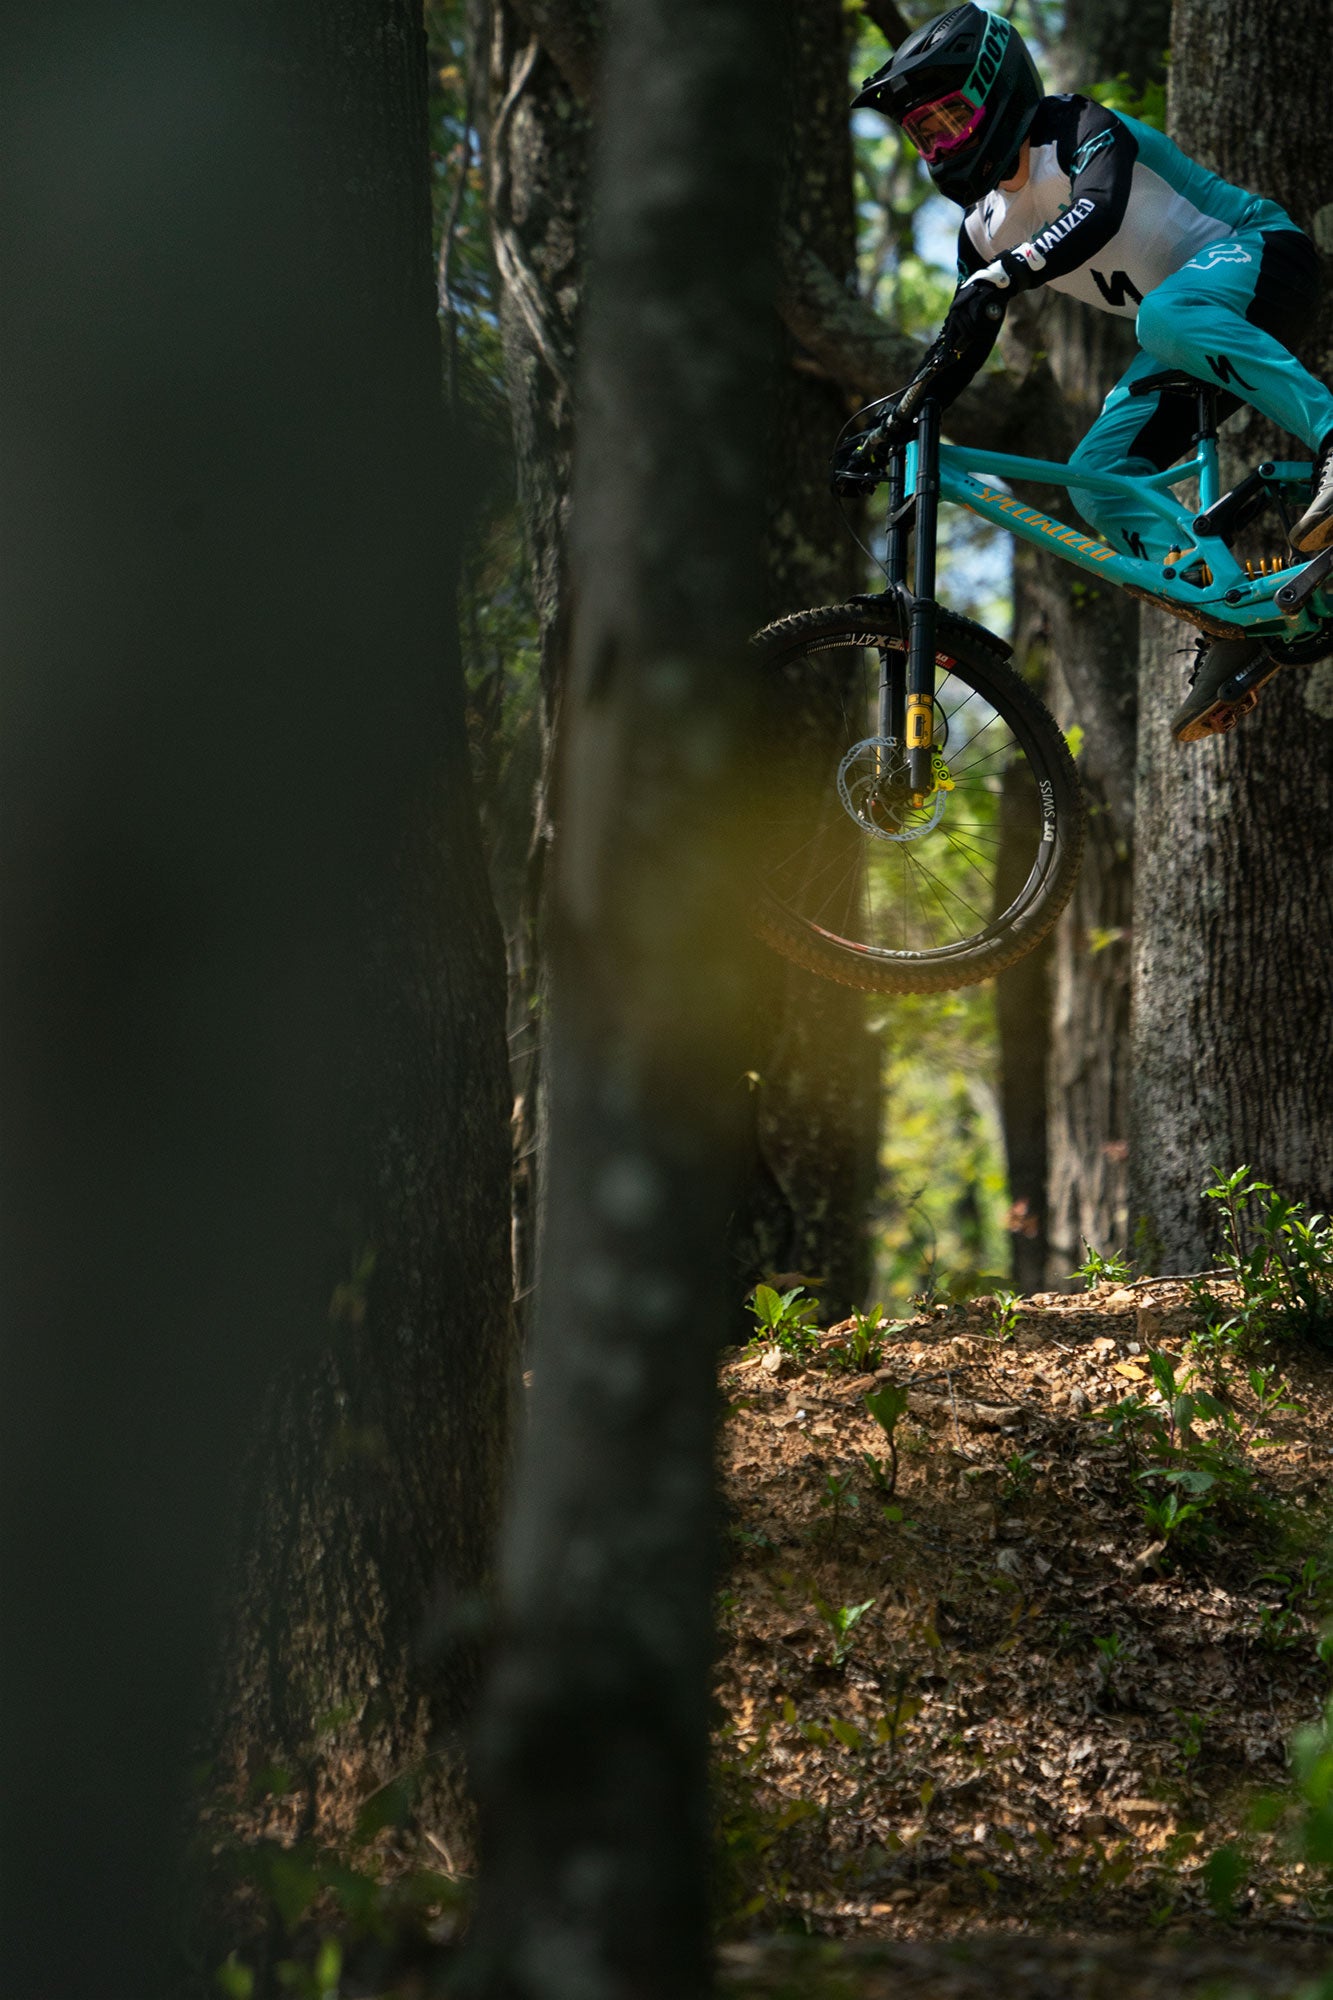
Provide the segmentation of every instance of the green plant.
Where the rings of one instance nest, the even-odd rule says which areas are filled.
[[[1031,1486],[1035,1478],[1036,1468],[1036,1455],[1034,1451],[1015,1451],[1005,1462],[1003,1479],[998,1492],[998,1501],[1001,1506],[1007,1506],[1023,1496]]]
[[[855,1605],[832,1606],[817,1594],[813,1600],[815,1610],[831,1634],[834,1641],[830,1661],[834,1669],[843,1666],[853,1643],[854,1632],[865,1614],[873,1608],[876,1599],[872,1598]]]
[[[1001,1290],[995,1294],[989,1322],[989,1335],[1002,1343],[1014,1338],[1021,1315],[1021,1298],[1011,1290]]]
[[[1278,1375],[1271,1365],[1259,1364],[1247,1369],[1247,1382],[1263,1416],[1279,1414],[1300,1414],[1304,1407],[1294,1400],[1290,1384]]]
[[[816,1325],[818,1309],[817,1303],[800,1285],[779,1294],[772,1286],[760,1283],[755,1289],[748,1304],[756,1322],[756,1338],[775,1343],[786,1352],[798,1359],[808,1356],[817,1343]]]
[[[1153,1467],[1137,1475],[1140,1481],[1161,1481],[1166,1488],[1165,1492],[1144,1492],[1137,1497],[1148,1531],[1168,1548],[1177,1538],[1197,1543],[1207,1532],[1211,1493],[1216,1483],[1214,1476],[1205,1470],[1191,1467]]]
[[[1197,1761],[1201,1754],[1208,1725],[1208,1719],[1198,1713],[1175,1708],[1173,1712],[1177,1719],[1178,1727],[1170,1737],[1171,1746],[1182,1767],[1187,1767]]]
[[[1098,1283],[1109,1282],[1123,1283],[1130,1278],[1130,1264],[1122,1253],[1113,1253],[1104,1256],[1084,1238],[1085,1261],[1068,1274],[1070,1278],[1082,1281],[1086,1289],[1090,1289]]]
[[[1098,1696],[1102,1698],[1113,1696],[1116,1691],[1116,1669],[1128,1659],[1131,1649],[1121,1635],[1113,1634],[1094,1637],[1093,1641],[1096,1657],[1094,1663],[1096,1674]]]
[[[1301,1204],[1289,1201],[1268,1182],[1252,1177],[1247,1165],[1226,1176],[1213,1167],[1213,1182],[1202,1191],[1216,1212],[1222,1240],[1221,1267],[1240,1290],[1238,1303],[1217,1301],[1202,1284],[1195,1287],[1195,1302],[1201,1313],[1205,1341],[1214,1350],[1227,1350],[1244,1359],[1277,1339],[1303,1337],[1323,1343],[1333,1342],[1333,1225],[1321,1214],[1309,1214]]]
[[[852,1489],[852,1476],[849,1472],[840,1476],[829,1472],[825,1477],[825,1486],[819,1500],[819,1508],[829,1510],[831,1517],[830,1526],[831,1538],[835,1545],[839,1544],[844,1510],[853,1511],[859,1508],[860,1500]]]
[[[871,1373],[882,1365],[884,1344],[879,1336],[886,1323],[883,1306],[877,1304],[868,1314],[854,1312],[851,1326],[840,1339],[826,1350],[825,1359],[829,1368],[849,1373]]]
[[[862,1454],[873,1481],[885,1495],[891,1496],[895,1491],[899,1460],[898,1454],[897,1427],[908,1407],[909,1391],[901,1385],[889,1383],[863,1397],[864,1405],[884,1434],[890,1454],[886,1462],[869,1453]]]

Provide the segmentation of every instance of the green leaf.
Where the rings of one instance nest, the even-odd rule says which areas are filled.
[[[866,1409],[888,1437],[892,1438],[897,1424],[907,1409],[909,1392],[906,1387],[891,1383],[865,1395],[864,1402]]]
[[[1234,1846],[1226,1845],[1216,1850],[1205,1863],[1202,1871],[1206,1892],[1215,1911],[1219,1916],[1230,1915],[1236,1892],[1245,1876],[1245,1865],[1239,1852]]]
[[[776,1291],[770,1286],[760,1284],[755,1289],[753,1297],[753,1310],[762,1325],[771,1326],[781,1314],[782,1301]]]
[[[321,1941],[315,1960],[314,1971],[315,1983],[322,2000],[336,2000],[342,1969],[342,1949],[338,1941],[332,1938],[326,1938]]]
[[[253,1971],[237,1959],[235,1950],[215,1972],[215,1983],[228,2000],[251,2000],[255,1990],[255,1979]]]

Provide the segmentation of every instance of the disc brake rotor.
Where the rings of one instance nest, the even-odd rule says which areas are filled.
[[[919,839],[930,833],[939,823],[948,793],[954,789],[954,782],[940,750],[933,754],[931,790],[921,805],[915,805],[907,789],[905,759],[900,745],[893,738],[868,738],[854,745],[843,755],[837,778],[839,796],[845,811],[865,834],[876,840],[900,843]]]

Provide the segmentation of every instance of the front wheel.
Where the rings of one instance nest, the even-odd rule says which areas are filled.
[[[756,636],[776,714],[789,718],[770,763],[765,793],[764,860],[753,919],[761,936],[781,954],[824,976],[872,992],[928,992],[977,983],[1017,961],[1050,931],[1074,886],[1085,832],[1081,789],[1069,748],[1047,709],[1009,664],[997,642],[962,618],[939,613],[933,783],[922,803],[909,792],[901,731],[885,727],[880,678],[902,689],[906,648],[892,601],[882,607],[845,605],[785,617]]]

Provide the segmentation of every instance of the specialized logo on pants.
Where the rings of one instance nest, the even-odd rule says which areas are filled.
[[[1209,247],[1184,268],[1202,272],[1206,272],[1225,264],[1248,265],[1254,261],[1251,253],[1238,243],[1223,242]]]

